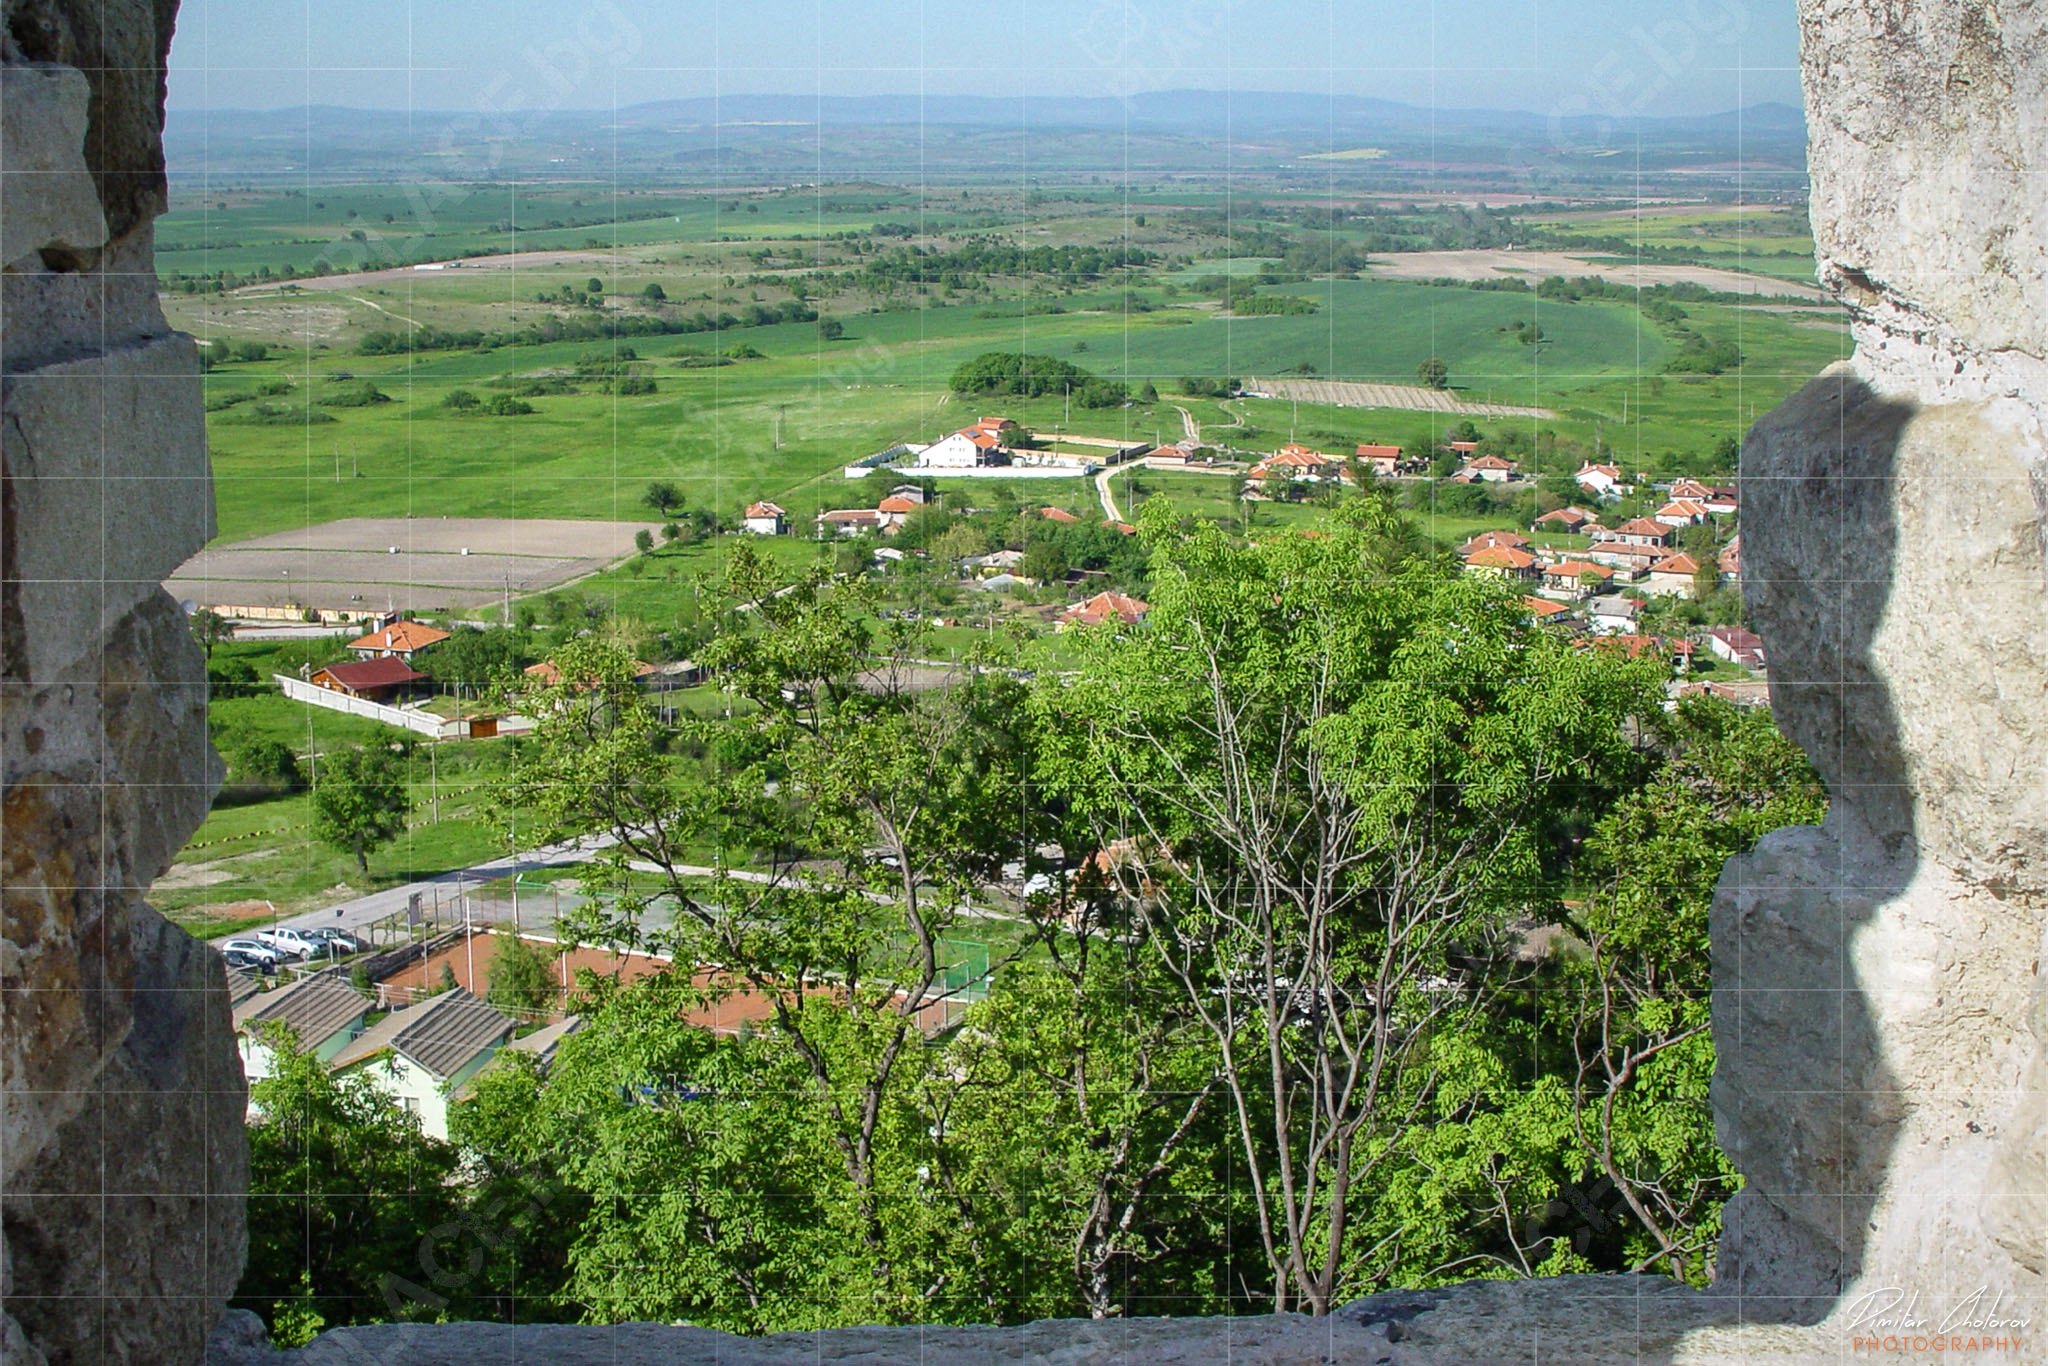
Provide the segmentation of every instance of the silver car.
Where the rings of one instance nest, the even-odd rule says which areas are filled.
[[[274,967],[278,962],[281,955],[267,944],[253,938],[240,937],[218,942],[215,946],[223,952],[234,951],[247,955]]]
[[[321,951],[321,945],[298,930],[290,927],[279,927],[256,931],[255,938],[272,949],[282,957],[289,956],[303,960],[312,958]]]

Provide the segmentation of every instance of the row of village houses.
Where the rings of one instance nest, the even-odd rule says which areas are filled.
[[[1461,546],[1458,553],[1469,570],[1538,585],[1541,592],[1575,600],[1607,589],[1632,588],[1648,595],[1692,598],[1710,577],[1715,586],[1740,578],[1741,538],[1739,534],[1709,557],[1674,548],[1671,528],[1650,518],[1637,518],[1611,529],[1591,525],[1586,530],[1594,537],[1589,547],[1573,550],[1550,550],[1535,545],[1518,533],[1502,530],[1480,533]]]

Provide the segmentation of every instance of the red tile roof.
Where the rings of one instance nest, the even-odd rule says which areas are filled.
[[[316,681],[323,675],[352,692],[392,687],[425,680],[428,676],[414,670],[402,659],[395,656],[381,656],[376,658],[333,664],[316,671],[313,677]]]
[[[1530,544],[1527,538],[1513,531],[1497,530],[1479,533],[1466,542],[1460,549],[1460,555],[1468,555],[1480,550],[1498,546],[1521,547]]]
[[[751,504],[745,510],[743,516],[748,519],[786,516],[786,510],[771,502],[762,501]]]
[[[1069,524],[1078,523],[1081,519],[1073,514],[1061,508],[1047,506],[1041,508],[1041,516],[1050,521]]]
[[[1466,565],[1474,567],[1507,569],[1519,571],[1528,569],[1536,564],[1535,557],[1527,552],[1508,546],[1493,546],[1476,552],[1465,559]]]
[[[1682,552],[1659,561],[1651,566],[1651,573],[1656,574],[1679,574],[1690,575],[1696,573],[1700,567],[1691,555]]]
[[[898,495],[892,495],[879,502],[877,511],[881,513],[907,513],[917,511],[923,504],[915,500]]]
[[[1061,615],[1061,621],[1071,624],[1094,625],[1114,619],[1130,626],[1142,621],[1149,611],[1149,603],[1112,590],[1106,591],[1068,608]]]
[[[1614,531],[1618,535],[1628,535],[1665,538],[1670,536],[1672,529],[1665,525],[1650,518],[1639,517],[1624,523]]]
[[[423,649],[451,638],[449,633],[415,621],[405,620],[371,633],[349,643],[346,648],[358,651],[382,650],[406,653]]]
[[[1361,458],[1380,459],[1399,458],[1402,448],[1396,445],[1372,444],[1361,444],[1356,447],[1356,455]]]

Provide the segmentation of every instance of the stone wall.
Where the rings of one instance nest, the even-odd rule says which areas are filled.
[[[1851,310],[1857,352],[1756,425],[1743,449],[1745,594],[1771,659],[1776,716],[1827,776],[1834,804],[1823,828],[1781,832],[1726,870],[1713,916],[1719,1136],[1749,1181],[1731,1208],[1721,1267],[1728,1282],[1791,1317],[1844,1313],[1896,1286],[1939,1314],[1975,1294],[2001,1297],[2042,1328],[2048,1249],[2048,1111],[2044,1111],[2043,909],[2048,900],[2048,573],[2043,407],[2048,391],[2048,5],[1908,0],[1806,0],[1801,6],[1818,272]]]
[[[144,905],[143,894],[203,817],[219,773],[206,741],[203,661],[159,580],[209,538],[213,520],[196,357],[191,340],[170,331],[156,303],[150,222],[166,205],[159,131],[173,0],[7,0],[0,14],[0,785],[0,1356],[19,1364],[196,1360],[242,1265],[247,1156],[241,1121],[246,1101],[218,959]]]
[[[158,580],[207,539],[211,518],[194,354],[155,306],[149,224],[165,203],[158,132],[173,0],[0,0],[0,820],[0,1358],[13,1362],[214,1362],[795,1361],[1699,1362],[1840,1360],[1884,1312],[2006,1343],[1993,1359],[2040,1359],[2048,1249],[2048,996],[2041,976],[2048,840],[2048,201],[2048,0],[1800,0],[1820,275],[1854,310],[1857,353],[1756,426],[1744,449],[1746,590],[1772,659],[1774,707],[1828,778],[1834,805],[1824,827],[1781,832],[1726,870],[1714,911],[1718,1132],[1749,1182],[1728,1213],[1719,1286],[1707,1295],[1648,1278],[1575,1278],[1372,1297],[1328,1318],[1047,1324],[1017,1329],[865,1329],[741,1342],[692,1329],[397,1326],[337,1331],[281,1359],[248,1315],[219,1316],[241,1268],[245,1098],[217,960],[146,908],[141,895],[201,818],[218,772],[205,742],[202,663]]]

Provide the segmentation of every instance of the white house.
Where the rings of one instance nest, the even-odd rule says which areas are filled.
[[[1644,591],[1654,595],[1690,598],[1694,593],[1694,580],[1700,566],[1691,555],[1682,552],[1663,559],[1651,566]]]
[[[1713,627],[1707,633],[1707,646],[1718,657],[1746,668],[1761,669],[1765,665],[1764,643],[1760,637],[1741,627]]]
[[[447,1140],[449,1095],[482,1068],[510,1039],[516,1027],[515,1021],[459,987],[394,1012],[349,1042],[328,1061],[333,1071],[360,1070],[405,1109],[418,1115],[425,1134]]]
[[[1518,464],[1492,455],[1481,455],[1469,460],[1457,474],[1468,482],[1507,482],[1517,478]]]
[[[261,1036],[267,1023],[281,1023],[291,1028],[301,1051],[327,1062],[361,1033],[372,1003],[353,989],[345,977],[323,970],[267,992],[245,995],[233,1008],[232,1017],[246,1076],[252,1081],[272,1077],[276,1070],[270,1048]]]
[[[921,468],[976,468],[985,463],[984,457],[987,447],[965,431],[953,433],[930,445],[920,455],[918,463]]]
[[[1008,433],[1017,430],[1017,424],[1007,418],[983,417],[976,424],[953,433],[927,447],[918,458],[919,468],[972,468],[1009,464],[1009,453],[1005,439]]]
[[[1664,525],[1679,528],[1700,524],[1708,520],[1709,514],[1704,504],[1692,499],[1678,498],[1666,504],[1655,515],[1654,520]]]
[[[1590,494],[1603,499],[1617,499],[1623,495],[1626,487],[1619,467],[1611,464],[1596,464],[1588,462],[1574,476],[1577,483]]]
[[[863,532],[879,530],[883,525],[883,513],[873,508],[835,509],[819,513],[816,519],[821,537],[830,531],[842,536],[855,535]]]
[[[786,510],[771,502],[761,501],[749,505],[743,512],[743,524],[746,532],[757,535],[778,536],[784,533],[785,528]]]
[[[1618,595],[1594,598],[1587,608],[1587,619],[1592,630],[1599,634],[1624,634],[1633,632],[1642,610],[1642,602]]]

